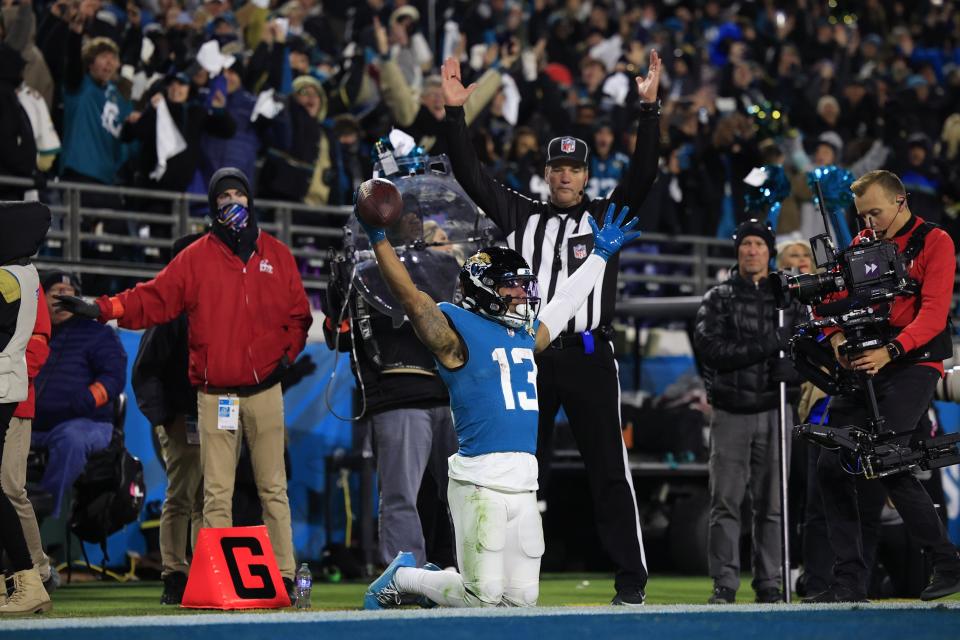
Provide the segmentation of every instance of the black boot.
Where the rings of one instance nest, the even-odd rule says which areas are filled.
[[[182,601],[183,596],[187,581],[187,576],[181,572],[173,572],[163,577],[164,589],[160,600],[161,604],[175,605],[179,605]]]

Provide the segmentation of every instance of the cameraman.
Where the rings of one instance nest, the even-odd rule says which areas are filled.
[[[697,314],[695,332],[696,353],[702,363],[713,414],[710,437],[710,509],[708,551],[709,570],[715,584],[709,604],[733,604],[740,581],[740,561],[741,503],[749,490],[753,513],[753,585],[758,603],[780,602],[781,561],[778,441],[779,382],[793,382],[797,377],[789,360],[778,356],[786,347],[787,332],[778,331],[778,314],[772,292],[765,286],[772,257],[776,254],[773,231],[765,224],[751,219],[738,225],[734,239],[738,263],[729,279],[707,291]],[[799,304],[786,311],[784,327],[792,328],[799,318]],[[787,417],[788,424],[793,422],[792,412]]]
[[[917,296],[898,297],[891,303],[888,340],[884,347],[867,350],[848,358],[839,352],[846,339],[837,327],[825,330],[840,365],[873,377],[873,385],[885,430],[899,434],[893,442],[905,445],[922,436],[916,427],[930,404],[943,371],[942,360],[952,354],[952,344],[946,324],[952,294],[955,268],[954,245],[948,234],[911,213],[902,181],[889,171],[871,171],[851,184],[857,211],[879,239],[895,243],[900,254],[906,250],[912,236],[919,234],[912,247],[923,241],[909,267],[909,276],[920,284]],[[861,515],[854,477],[843,468],[837,451],[823,450],[817,467],[831,547],[835,556],[832,585],[825,591],[804,601],[814,603],[865,601],[869,569],[864,562],[860,517],[864,527],[875,525],[881,514],[874,508]],[[954,545],[950,542],[929,496],[912,473],[904,472],[879,479],[902,518],[911,536],[921,544],[934,567],[931,582],[921,593],[921,600],[931,600],[960,592],[960,558]],[[865,393],[836,397],[830,408],[831,426],[867,425],[871,413]],[[856,245],[871,234],[870,228],[853,239]]]
[[[442,566],[455,564],[445,491],[448,457],[458,450],[447,390],[439,376],[431,353],[422,345],[408,321],[395,328],[391,318],[372,309],[357,309],[360,294],[350,291],[349,280],[344,281],[344,273],[335,273],[327,292],[324,334],[328,347],[338,351],[351,351],[351,339],[355,341],[355,358],[351,367],[364,395],[363,428],[374,453],[380,489],[378,562],[388,566],[401,550],[413,553],[420,567],[428,557]],[[433,477],[437,493],[427,492],[417,501],[427,471]],[[361,324],[363,316],[369,324],[365,329]]]

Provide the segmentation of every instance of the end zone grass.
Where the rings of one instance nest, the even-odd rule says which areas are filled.
[[[195,614],[203,611],[158,604],[163,585],[158,582],[116,583],[91,582],[63,586],[53,594],[53,613],[42,617],[81,617],[167,615]],[[596,606],[608,604],[614,594],[613,579],[606,574],[549,574],[541,577],[540,606]],[[648,585],[647,603],[651,605],[676,604],[704,604],[711,593],[712,581],[707,577],[653,576]],[[356,609],[360,607],[366,583],[321,584],[315,585],[311,600],[315,611]],[[747,576],[738,595],[742,603],[752,603],[753,595]],[[942,601],[960,602],[960,593]]]
[[[127,615],[175,615],[201,612],[158,604],[163,585],[159,582],[118,583],[112,582],[88,582],[63,586],[53,593],[54,610],[49,617],[85,617]],[[606,605],[614,595],[613,578],[603,574],[553,574],[542,576],[540,602],[541,606]],[[654,576],[648,586],[649,604],[704,604],[711,591],[711,580],[701,577]],[[348,583],[332,584],[320,583],[314,585],[311,601],[313,611],[355,609],[360,607],[367,583]]]

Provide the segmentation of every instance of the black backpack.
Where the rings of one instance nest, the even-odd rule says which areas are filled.
[[[94,453],[89,457],[83,472],[74,485],[74,501],[69,523],[70,531],[83,541],[100,544],[104,554],[104,564],[107,560],[106,545],[107,538],[128,524],[137,520],[144,503],[146,491],[142,462],[128,452],[124,445],[122,432],[116,431],[108,448]]]

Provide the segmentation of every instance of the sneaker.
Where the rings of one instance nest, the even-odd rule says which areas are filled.
[[[409,552],[399,552],[396,557],[378,578],[370,584],[364,596],[363,605],[364,609],[373,610],[395,607],[401,605],[401,597],[393,580],[397,570],[402,567],[414,568],[417,564],[414,555]]]
[[[43,585],[48,594],[52,594],[61,584],[61,578],[57,568],[51,565],[48,577],[43,581]]]
[[[181,572],[172,572],[163,577],[164,589],[159,602],[163,605],[177,605],[181,604],[187,581],[187,576]]]
[[[960,592],[960,571],[955,569],[947,571],[940,571],[935,567],[929,585],[923,589],[920,595],[920,600],[927,601],[936,599]]]
[[[294,580],[290,578],[283,577],[282,580],[290,601],[290,606],[292,607],[296,605],[297,599],[295,584]]]
[[[779,588],[775,587],[769,587],[762,589],[756,591],[755,603],[772,604],[783,602],[783,596]]]
[[[645,593],[642,587],[626,587],[617,591],[617,593],[611,601],[611,606],[640,606],[644,605],[645,599]]]
[[[416,601],[416,604],[422,608],[427,609],[435,608],[438,604],[425,596],[419,596]],[[443,571],[440,567],[432,563],[427,562],[422,568],[423,570],[430,571]]]
[[[727,587],[715,586],[712,594],[708,600],[708,604],[731,604],[735,603],[736,595],[736,590]]]
[[[863,594],[858,593],[847,587],[839,584],[833,583],[829,588],[822,592],[813,596],[801,600],[806,604],[821,604],[836,603],[857,602],[864,603],[869,602]]]

